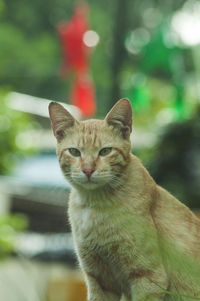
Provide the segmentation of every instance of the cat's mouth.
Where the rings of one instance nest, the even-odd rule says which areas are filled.
[[[92,178],[85,178],[82,183],[88,185],[86,184],[91,185],[100,185],[100,183],[96,180]]]
[[[100,176],[96,175],[92,175],[91,177],[84,176],[80,174],[71,174],[70,177],[71,182],[75,185],[89,190],[90,189],[95,189],[99,187],[101,187],[105,185],[109,182],[110,178],[108,175]]]
[[[100,181],[95,180],[91,178],[90,179],[86,178],[85,179],[77,180],[75,180],[73,181],[75,185],[77,185],[88,190],[93,190],[106,184],[104,183],[103,183]]]
[[[78,184],[80,185],[80,186],[88,190],[93,190],[99,187],[100,186],[102,186],[96,182],[95,182],[91,180],[87,180],[87,181]]]

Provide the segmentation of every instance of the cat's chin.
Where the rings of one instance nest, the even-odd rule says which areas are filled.
[[[105,183],[99,182],[87,181],[81,182],[83,181],[78,182],[80,181],[71,181],[72,187],[73,185],[76,189],[80,190],[78,189],[89,191],[93,190],[93,191],[103,187],[103,186],[107,184],[104,182]]]
[[[87,181],[89,182],[82,183],[78,183],[78,185],[77,184],[76,182],[77,187],[78,186],[80,187],[85,190],[95,190],[101,187],[102,185],[97,183],[91,182]]]

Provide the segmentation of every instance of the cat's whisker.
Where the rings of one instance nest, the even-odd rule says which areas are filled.
[[[114,187],[118,185],[121,186],[119,185],[123,185],[124,182],[123,179],[120,178],[115,176],[112,176],[109,183],[111,184],[109,185],[114,185]]]

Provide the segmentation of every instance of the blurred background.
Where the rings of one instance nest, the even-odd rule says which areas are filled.
[[[70,230],[66,215],[67,204],[70,187],[63,178],[59,169],[55,152],[55,139],[52,133],[48,116],[48,104],[50,100],[61,102],[77,118],[82,119],[92,117],[103,118],[110,108],[122,97],[128,97],[133,107],[133,132],[132,137],[133,153],[139,157],[157,182],[166,188],[198,214],[200,203],[200,17],[200,2],[189,0],[166,1],[156,0],[121,0],[76,2],[68,0],[18,1],[0,0],[0,201],[0,287],[2,300],[13,301],[73,301],[86,300],[86,293],[84,284],[76,262]]]

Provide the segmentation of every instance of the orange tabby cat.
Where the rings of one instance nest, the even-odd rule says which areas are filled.
[[[49,108],[53,131],[57,139],[57,153],[63,173],[72,186],[69,204],[69,216],[77,254],[80,265],[84,273],[88,289],[88,301],[119,301],[122,297],[127,300],[136,301],[181,300],[191,300],[186,295],[200,297],[200,280],[198,272],[200,260],[200,221],[191,211],[168,192],[156,184],[137,157],[131,154],[130,135],[132,128],[132,112],[130,102],[126,99],[122,99],[113,107],[104,120],[95,120],[77,121],[60,105],[54,102],[50,104]],[[190,271],[191,265],[195,268]],[[199,277],[194,278],[192,273]]]

